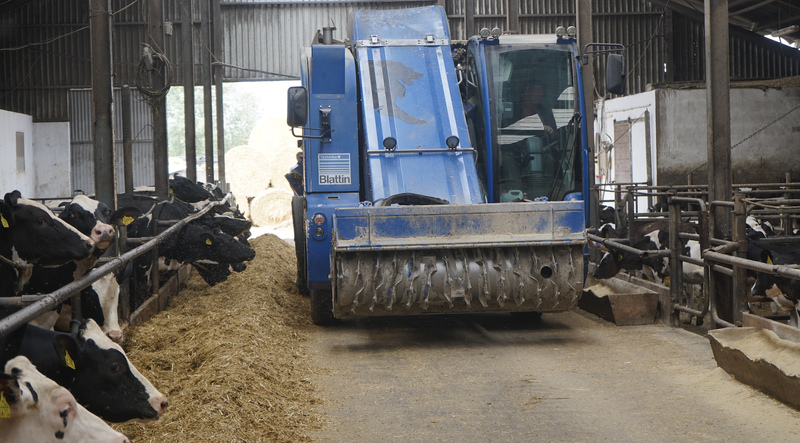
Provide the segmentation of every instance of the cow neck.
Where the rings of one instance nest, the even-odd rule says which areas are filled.
[[[23,286],[31,276],[33,268],[33,264],[29,264],[14,254],[10,241],[3,240],[2,250],[0,250],[0,274],[3,278],[3,286],[0,290],[0,295],[5,296],[12,296],[21,292]],[[7,292],[12,290],[13,294],[7,294]],[[8,283],[9,287],[5,287]],[[6,254],[11,257],[6,257]]]

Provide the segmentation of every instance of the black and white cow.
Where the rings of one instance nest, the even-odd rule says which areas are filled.
[[[751,289],[751,296],[765,296],[771,298],[781,310],[788,312],[790,317],[789,324],[796,327],[800,327],[800,317],[798,310],[800,299],[800,281],[786,277],[782,277],[766,273],[758,272],[756,279]],[[800,264],[800,250],[798,250],[798,243],[768,243],[751,239],[748,245],[748,258],[758,255],[761,262],[774,266],[795,265]]]
[[[79,404],[68,390],[41,374],[25,356],[18,356],[8,362],[5,367],[5,372],[0,374],[0,392],[7,408],[7,416],[0,415],[0,440],[7,442],[90,442],[131,443],[128,438],[113,429],[101,419]]]
[[[170,191],[175,197],[184,202],[192,203],[208,201],[214,198],[211,192],[202,185],[186,177],[175,174],[169,180],[169,185]]]
[[[605,279],[613,277],[622,270],[643,270],[655,281],[662,280],[668,273],[668,259],[664,257],[643,257],[633,253],[621,251],[609,251],[604,254],[593,275],[599,279]],[[636,225],[633,229],[634,236],[631,247],[644,251],[658,251],[667,249],[669,245],[669,221],[659,221],[647,222]],[[703,273],[703,267],[684,262],[683,266],[684,282],[694,284],[702,283]],[[682,255],[700,259],[700,246],[697,240],[682,240]],[[680,228],[681,233],[697,234],[697,227],[694,223],[683,222]],[[615,238],[614,233],[622,236],[623,232],[610,229],[606,233],[611,233],[607,238]]]
[[[5,260],[0,260],[0,296],[13,296],[20,292],[24,284],[30,276],[31,265],[56,266],[76,260],[81,260],[90,256],[94,250],[95,244],[91,239],[57,217],[45,206],[37,202],[23,198],[18,190],[6,194],[0,205],[0,255]]]
[[[171,236],[158,245],[158,254],[161,259],[159,269],[163,271],[171,269],[177,264],[191,264],[197,269],[199,274],[208,284],[213,285],[226,280],[231,271],[242,271],[245,267],[244,262],[252,260],[256,254],[247,242],[214,228],[207,227],[200,219],[189,223],[177,233]],[[144,214],[128,226],[128,237],[147,237],[166,228],[154,227],[153,219],[177,221],[184,218],[196,210],[189,205],[179,201],[159,199],[153,196],[129,195],[119,195],[120,201],[127,205],[139,208]],[[134,310],[150,296],[145,288],[150,287],[150,276],[152,261],[145,257],[135,261],[135,285],[131,299]]]
[[[166,397],[157,390],[147,378],[143,376],[131,362],[121,347],[109,339],[92,319],[80,324],[76,322],[72,332],[68,333],[57,332],[31,325],[27,325],[0,340],[0,364],[20,355],[27,357],[42,374],[68,389],[79,403],[105,420],[112,422],[121,422],[133,420],[144,421],[156,420],[164,413],[168,405]]]
[[[116,238],[117,234],[115,226],[122,226],[133,221],[141,213],[137,208],[128,207],[112,211],[103,203],[84,195],[77,195],[71,201],[62,203],[63,210],[58,217],[85,235],[90,236],[95,243],[96,247],[92,255],[85,259],[74,261],[58,267],[35,266],[31,279],[25,287],[24,292],[28,294],[46,294],[54,291],[83,276],[95,266],[99,258],[103,254]],[[84,317],[94,319],[112,340],[122,343],[123,337],[117,314],[120,274],[110,274],[81,291],[81,305],[86,307],[82,313]],[[43,315],[37,318],[35,324],[47,328],[52,328],[60,318],[58,312]],[[70,310],[66,309],[61,312],[62,322],[69,323]]]

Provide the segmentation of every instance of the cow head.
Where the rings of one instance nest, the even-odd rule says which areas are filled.
[[[8,403],[10,416],[0,419],[0,433],[5,441],[99,441],[121,443],[131,443],[126,437],[113,429],[99,418],[78,404],[66,388],[60,386],[40,373],[26,357],[18,356],[6,363],[5,374],[0,374],[0,389]]]
[[[201,225],[191,223],[186,226],[182,232],[166,242],[163,254],[167,259],[174,259],[184,263],[190,263],[205,260],[221,263],[235,263],[253,260],[256,252],[248,245],[239,241],[234,237],[217,229],[213,230]]]
[[[46,266],[52,266],[61,265],[74,260],[80,260],[88,257],[93,251],[95,246],[92,240],[54,215],[47,207],[37,202],[23,198],[18,190],[6,194],[4,200],[0,204],[0,238],[4,244],[4,248],[10,245],[10,249],[26,262]]]
[[[108,248],[117,235],[114,226],[126,225],[142,213],[136,208],[125,208],[112,212],[106,204],[84,195],[76,195],[72,201],[60,204],[65,207],[59,217],[85,235],[90,236],[99,250],[103,251]]]
[[[174,174],[173,177],[169,181],[169,187],[172,194],[179,200],[189,203],[193,203],[212,199],[212,194],[201,185],[188,178]]]
[[[111,422],[121,422],[133,420],[142,421],[156,420],[163,414],[168,405],[167,399],[137,369],[130,361],[121,347],[110,340],[93,320],[88,320],[79,327],[74,337],[76,345],[70,344],[61,337],[54,344],[64,366],[73,368],[71,390],[77,401],[102,418]],[[71,346],[74,353],[68,353]]]

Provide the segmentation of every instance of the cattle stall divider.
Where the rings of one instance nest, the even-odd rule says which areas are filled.
[[[761,199],[745,197],[759,194],[750,189],[745,193],[740,192],[734,195],[732,241],[727,241],[705,252],[703,257],[706,265],[733,279],[733,293],[731,299],[735,316],[733,323],[713,317],[715,325],[724,327],[743,326],[755,326],[776,332],[780,336],[800,343],[800,329],[774,320],[768,315],[758,315],[751,310],[748,304],[770,301],[770,299],[750,295],[747,282],[746,269],[777,276],[800,280],[800,264],[769,264],[746,258],[748,247],[748,240],[745,234],[747,215],[758,215],[760,220],[776,220],[783,225],[775,227],[776,235],[759,239],[760,242],[767,244],[795,244],[800,248],[800,237],[792,232],[793,223],[800,217],[800,200],[790,198],[791,192],[798,193],[798,188],[785,188],[785,184],[780,184],[784,192],[783,197]],[[771,193],[768,189],[760,193]]]
[[[203,216],[216,206],[226,203],[232,195],[228,193],[222,200],[212,201],[200,210],[176,222],[161,233],[149,238],[145,243],[121,255],[104,259],[105,263],[93,269],[82,277],[48,294],[0,298],[0,305],[13,306],[28,305],[0,320],[0,337],[5,337],[14,331],[45,312],[51,311],[71,297],[79,300],[81,291],[110,272],[114,272],[130,261],[154,249],[168,237],[177,233],[189,223]],[[157,257],[153,264],[155,270],[158,266]],[[130,322],[130,317],[123,319]],[[153,284],[158,285],[157,280]]]
[[[800,235],[793,232],[793,227],[800,226],[800,182],[793,182],[788,172],[785,181],[775,183],[733,184],[733,200],[707,202],[707,185],[650,186],[642,183],[629,183],[598,185],[599,203],[614,207],[614,220],[604,220],[614,222],[617,229],[629,228],[637,223],[667,219],[671,220],[670,226],[678,227],[679,220],[697,220],[699,234],[679,233],[678,238],[706,243],[701,247],[701,260],[680,255],[674,245],[670,249],[670,283],[676,282],[676,272],[671,268],[685,262],[703,267],[703,295],[695,299],[678,292],[683,285],[670,284],[669,288],[660,284],[655,285],[669,292],[669,298],[660,299],[662,322],[679,327],[680,314],[689,314],[689,321],[696,317],[700,326],[702,317],[707,315],[711,317],[710,328],[768,322],[771,329],[780,328],[796,332],[800,343],[800,329],[774,321],[785,316],[756,313],[748,303],[770,302],[769,298],[751,297],[746,280],[747,269],[764,269],[759,262],[744,262],[747,249],[746,219],[749,214],[776,224],[775,237],[766,241],[800,241]],[[637,254],[644,258],[663,256],[652,251],[640,251],[630,247],[633,234],[629,229],[629,238],[611,239],[598,237],[592,229],[586,232],[588,239],[614,250]],[[718,216],[729,217],[731,227],[724,239],[711,238],[708,228],[717,207],[729,208],[729,213]],[[712,271],[718,275],[732,279],[731,294],[715,301],[716,282],[711,277]],[[732,308],[735,317],[732,321],[719,317],[724,308]],[[655,206],[644,209],[642,203],[659,202]],[[669,217],[663,212],[665,208],[670,211]],[[684,274],[677,273],[679,280]],[[707,259],[706,252],[711,252]]]

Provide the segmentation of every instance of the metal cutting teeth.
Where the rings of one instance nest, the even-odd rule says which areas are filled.
[[[334,306],[337,316],[367,316],[371,315],[436,312],[529,311],[563,311],[575,307],[583,287],[583,259],[582,244],[571,245],[420,250],[348,251],[335,253],[331,275],[336,276]]]

